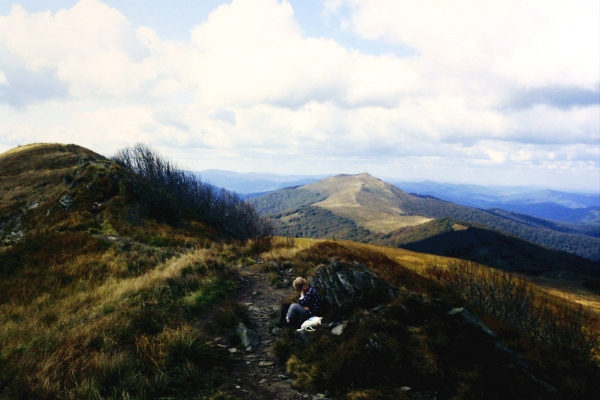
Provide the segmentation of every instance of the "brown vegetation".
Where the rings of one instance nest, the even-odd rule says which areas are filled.
[[[317,266],[333,257],[366,265],[400,288],[400,297],[389,306],[375,310],[358,310],[350,316],[341,339],[322,330],[315,333],[308,348],[298,347],[292,336],[285,337],[273,347],[278,358],[287,360],[288,371],[296,376],[296,382],[301,388],[332,389],[340,396],[358,399],[361,393],[369,393],[381,399],[416,398],[415,390],[440,398],[586,398],[599,390],[597,382],[600,372],[596,355],[598,347],[598,324],[586,310],[548,298],[539,297],[525,280],[472,264],[449,262],[450,268],[432,268],[422,277],[371,246],[341,242],[318,242],[310,248],[297,252],[292,261],[298,274],[310,276]],[[506,347],[523,354],[528,371],[512,366],[508,353],[498,353],[492,342],[477,341],[444,317],[451,308],[465,305],[478,313],[496,332]],[[546,379],[559,390],[555,393],[547,390],[538,382]],[[411,386],[412,392],[401,391],[403,386]]]
[[[151,398],[163,396],[185,397],[192,393],[225,398],[229,396],[216,389],[227,364],[206,342],[206,334],[193,326],[197,317],[210,311],[235,290],[237,278],[230,266],[241,250],[247,255],[264,245],[251,241],[246,244],[227,245],[216,239],[226,239],[231,236],[200,220],[186,219],[184,223],[170,225],[160,220],[148,218],[132,195],[133,174],[117,164],[81,147],[43,144],[5,153],[0,158],[0,192],[8,194],[1,197],[0,214],[4,234],[8,239],[0,249],[0,398]],[[70,196],[72,203],[58,201]]]
[[[205,221],[183,219],[182,224],[149,217],[127,187],[131,175],[122,167],[78,146],[38,145],[0,155],[0,190],[8,195],[0,199],[0,220],[7,231],[21,230],[25,236],[0,246],[0,398],[183,398],[234,399],[221,385],[230,365],[208,342],[212,333],[230,331],[238,322],[247,322],[247,308],[229,300],[238,285],[237,264],[251,265],[278,285],[277,270],[291,268],[294,274],[310,277],[319,266],[333,258],[363,264],[397,287],[398,299],[375,309],[355,309],[348,317],[342,336],[333,336],[325,326],[313,333],[308,347],[299,346],[289,331],[273,347],[273,351],[287,367],[299,388],[327,390],[337,399],[394,399],[431,397],[465,399],[488,398],[592,398],[599,393],[597,323],[586,310],[542,293],[521,278],[492,271],[476,265],[402,250],[349,242],[267,237],[237,242]],[[509,359],[501,357],[492,343],[478,342],[446,318],[446,313],[455,306],[468,306],[492,328],[505,346],[521,354],[532,372],[516,368]],[[530,374],[558,388],[556,393],[546,391]],[[75,199],[70,207],[61,206],[58,201],[67,194]],[[199,327],[198,319],[209,320],[212,332]]]

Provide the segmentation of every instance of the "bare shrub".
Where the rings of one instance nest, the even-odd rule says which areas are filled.
[[[260,216],[252,205],[235,194],[203,182],[192,173],[182,170],[149,147],[143,144],[138,144],[118,151],[111,159],[135,173],[132,181],[133,195],[136,201],[136,209],[133,214],[138,220],[140,211],[144,211],[150,217],[175,225],[181,224],[187,218],[202,221],[235,239],[262,238],[272,236],[272,227],[266,219]]]
[[[589,311],[581,306],[570,305],[565,301],[553,301],[547,297],[536,295],[525,278],[508,272],[489,269],[468,261],[460,261],[449,264],[447,268],[436,266],[430,266],[427,271],[429,277],[447,286],[453,292],[476,307],[516,327],[531,340],[546,344],[565,355],[575,359],[592,360],[600,351],[600,332],[597,319],[592,316]]]

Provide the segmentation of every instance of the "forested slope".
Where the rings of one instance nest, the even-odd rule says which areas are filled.
[[[593,260],[600,260],[600,239],[584,235],[561,232],[552,229],[541,227],[540,223],[536,221],[535,223],[510,219],[496,213],[458,205],[452,203],[430,198],[421,198],[404,204],[404,210],[408,213],[436,218],[450,217],[459,220],[472,222],[490,227],[538,244],[581,256]]]

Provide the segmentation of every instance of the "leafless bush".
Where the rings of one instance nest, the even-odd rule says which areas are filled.
[[[580,305],[576,306],[565,306],[554,304],[546,298],[540,298],[531,317],[532,323],[531,335],[536,339],[547,343],[562,353],[573,355],[577,358],[591,358],[600,352],[599,343],[600,336],[598,322],[591,314],[589,310]]]
[[[565,302],[553,301],[546,297],[536,295],[525,278],[503,271],[489,269],[468,261],[459,261],[450,264],[447,268],[436,266],[430,266],[427,272],[429,277],[446,285],[456,294],[478,308],[516,327],[532,340],[547,343],[557,350],[576,358],[592,359],[600,350],[600,337],[598,322],[583,306],[573,306]]]
[[[272,235],[272,227],[266,219],[260,216],[252,205],[235,194],[203,182],[192,173],[178,169],[175,165],[144,144],[137,144],[119,151],[111,159],[135,173],[132,184],[136,204],[144,203],[147,216],[176,225],[187,219],[195,219],[206,223],[233,238],[243,239],[268,237]]]

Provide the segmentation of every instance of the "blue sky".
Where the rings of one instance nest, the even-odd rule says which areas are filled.
[[[600,191],[600,4],[596,1],[461,1],[450,4],[442,1],[293,0],[171,1],[89,0],[17,1],[0,1],[0,152],[30,142],[74,142],[110,156],[118,148],[140,141],[151,144],[186,168],[198,170],[215,168],[246,172],[270,172],[295,174],[370,173],[381,178],[500,185],[541,185],[565,190]]]
[[[146,26],[152,28],[163,40],[185,41],[189,39],[190,31],[193,27],[207,20],[209,14],[219,6],[230,2],[223,0],[203,0],[199,1],[189,0],[145,0],[141,6],[140,1],[130,0],[106,0],[104,3],[117,9],[126,16],[133,26]],[[289,2],[294,10],[294,17],[299,24],[304,34],[309,37],[323,37],[332,38],[345,47],[355,49],[367,54],[380,54],[393,53],[400,57],[414,55],[414,49],[400,44],[392,44],[384,41],[370,40],[355,34],[349,29],[343,29],[340,25],[340,19],[346,19],[351,17],[348,6],[341,7],[335,15],[328,16],[322,6],[323,2],[318,0],[293,0]],[[79,0],[55,0],[51,1],[27,0],[18,2],[4,1],[0,4],[0,14],[7,15],[14,4],[18,4],[31,13],[49,11],[54,13],[59,10],[73,7]]]

